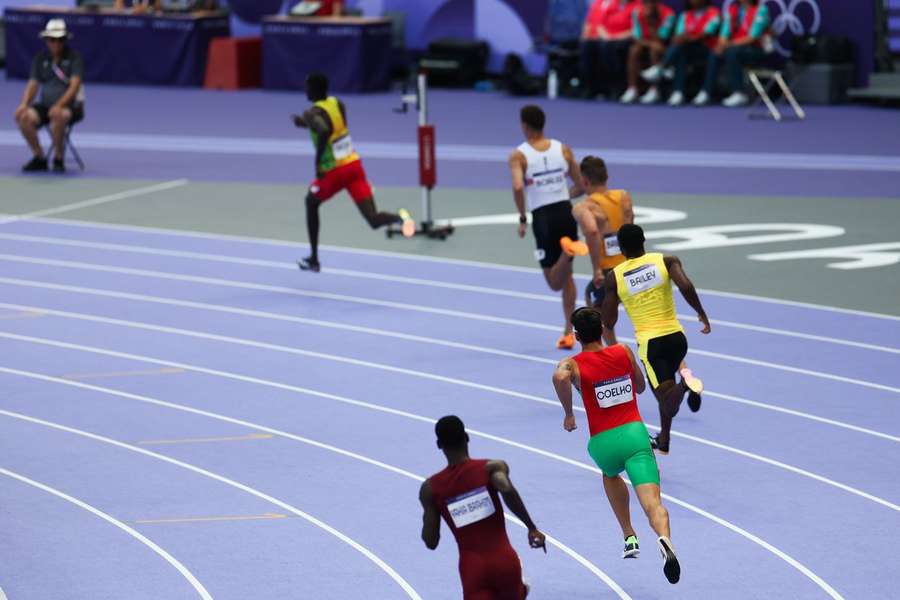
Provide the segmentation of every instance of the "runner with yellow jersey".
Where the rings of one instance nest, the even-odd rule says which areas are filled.
[[[585,236],[593,267],[593,279],[588,282],[585,292],[585,305],[599,308],[602,304],[605,293],[605,279],[617,265],[622,263],[625,259],[618,246],[617,233],[621,225],[633,223],[634,217],[631,195],[624,189],[607,189],[608,169],[602,158],[587,155],[581,162],[580,166],[583,188],[587,197],[573,207],[573,214]],[[604,340],[607,345],[614,345],[616,341],[614,329],[604,328]]]
[[[675,256],[665,256],[660,253],[646,253],[644,249],[644,231],[638,225],[626,224],[619,229],[617,239],[625,260],[613,269],[614,276],[606,278],[606,296],[602,306],[603,326],[613,327],[618,320],[618,304],[622,303],[634,326],[641,360],[659,405],[661,430],[657,437],[652,439],[652,446],[665,455],[669,452],[671,424],[679,409],[685,393],[690,390],[699,394],[702,390],[702,383],[688,368],[681,366],[688,349],[687,339],[677,318],[672,288],[673,280],[689,305],[696,311],[703,326],[700,333],[707,334],[711,331],[709,321],[693,284],[684,272],[680,259]],[[675,373],[680,372],[681,380],[675,383]]]
[[[415,234],[415,224],[405,210],[401,209],[398,214],[377,211],[371,186],[367,179],[360,157],[354,148],[347,125],[346,108],[336,97],[328,96],[328,79],[324,74],[312,73],[306,79],[307,98],[314,104],[301,115],[292,115],[295,126],[303,128],[308,128],[315,148],[315,179],[309,189],[306,199],[307,224],[311,255],[297,262],[301,270],[317,272],[321,269],[318,257],[319,219],[319,206],[342,190],[347,190],[367,223],[374,229],[395,223],[402,223],[402,232],[407,238]]]

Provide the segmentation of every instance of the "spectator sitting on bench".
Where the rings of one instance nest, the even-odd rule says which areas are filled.
[[[657,0],[642,0],[641,5],[632,13],[634,41],[629,49],[627,66],[628,88],[619,100],[626,104],[633,103],[638,97],[641,71],[648,61],[651,66],[659,65],[666,50],[666,42],[671,36],[674,29],[675,19],[674,11]],[[642,104],[656,103],[660,98],[658,88],[652,83],[640,100]]]
[[[689,0],[689,7],[679,15],[672,44],[666,52],[662,64],[653,66],[643,71],[641,75],[647,82],[656,83],[662,78],[673,80],[673,90],[667,103],[671,106],[681,106],[685,101],[685,90],[688,67],[694,65],[705,66],[711,51],[717,44],[717,37],[721,27],[721,14],[719,9],[711,4],[711,0]]]
[[[39,36],[45,39],[47,48],[36,55],[32,63],[30,77],[25,89],[21,102],[15,111],[15,119],[23,136],[33,153],[33,157],[23,168],[24,172],[48,171],[48,162],[39,141],[38,130],[47,124],[52,137],[54,149],[53,171],[64,172],[65,135],[68,126],[81,120],[84,114],[82,81],[84,68],[81,55],[68,45],[69,36],[63,19],[50,19]],[[33,102],[39,91],[40,96],[39,102]]]
[[[744,92],[743,68],[761,64],[766,56],[763,46],[770,24],[770,17],[768,8],[757,0],[740,0],[732,5],[725,15],[718,43],[709,58],[704,86],[703,90],[694,98],[693,105],[707,105],[715,94],[720,65],[724,62],[727,74],[730,95],[721,103],[725,106],[736,107],[749,103],[749,97]]]
[[[595,0],[587,14],[581,36],[581,47],[582,59],[581,70],[585,98],[594,98],[602,92],[611,93],[618,79],[623,79],[627,50],[631,43],[632,33],[632,14],[638,5],[638,0]]]

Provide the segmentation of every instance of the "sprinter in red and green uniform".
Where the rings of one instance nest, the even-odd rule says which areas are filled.
[[[373,229],[392,224],[402,224],[402,232],[407,238],[415,234],[415,225],[405,210],[401,209],[398,214],[377,211],[374,200],[371,186],[368,181],[359,156],[355,150],[347,126],[346,109],[342,102],[333,96],[328,96],[328,79],[324,74],[312,73],[306,79],[306,96],[314,105],[301,115],[292,115],[295,126],[309,129],[315,150],[315,179],[309,189],[306,199],[307,224],[311,255],[297,262],[300,269],[317,272],[321,269],[318,257],[319,206],[340,191],[347,190],[364,218]]]
[[[659,470],[637,404],[637,395],[645,390],[645,380],[630,349],[619,343],[605,348],[602,344],[603,323],[600,312],[593,308],[583,307],[575,311],[571,318],[582,352],[559,363],[553,377],[553,384],[565,414],[563,429],[571,432],[577,428],[573,410],[572,387],[579,391],[584,405],[591,437],[588,444],[588,452],[602,472],[605,492],[625,538],[624,558],[636,558],[639,554],[638,540],[630,519],[628,488],[619,473],[626,471],[651,525],[658,536],[658,546],[664,560],[664,574],[670,583],[677,583],[680,577],[680,566],[670,539],[669,514],[661,502]]]

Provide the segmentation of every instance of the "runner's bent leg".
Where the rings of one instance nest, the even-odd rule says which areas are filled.
[[[318,263],[318,243],[320,223],[319,222],[319,207],[321,202],[310,190],[306,197],[306,216],[309,241],[311,249],[310,260],[314,263]]]
[[[626,539],[630,536],[636,535],[630,520],[629,497],[628,488],[624,481],[620,476],[610,477],[603,475],[603,482],[605,491],[611,507]]]
[[[372,229],[376,229],[389,224],[402,222],[404,220],[398,215],[393,213],[383,212],[378,212],[375,205],[373,198],[367,198],[356,203],[359,210],[363,217]]]
[[[635,486],[635,491],[651,526],[658,536],[669,538],[670,534],[670,528],[668,511],[661,502],[660,493],[660,487],[652,483],[646,483]]]

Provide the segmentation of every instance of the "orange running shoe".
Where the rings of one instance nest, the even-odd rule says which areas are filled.
[[[558,340],[556,344],[557,349],[565,350],[569,350],[575,347],[575,338],[573,333],[569,333],[567,334],[563,334]]]
[[[589,250],[586,244],[580,241],[573,241],[570,237],[566,236],[560,239],[560,245],[564,253],[570,256],[583,256],[588,254]]]

